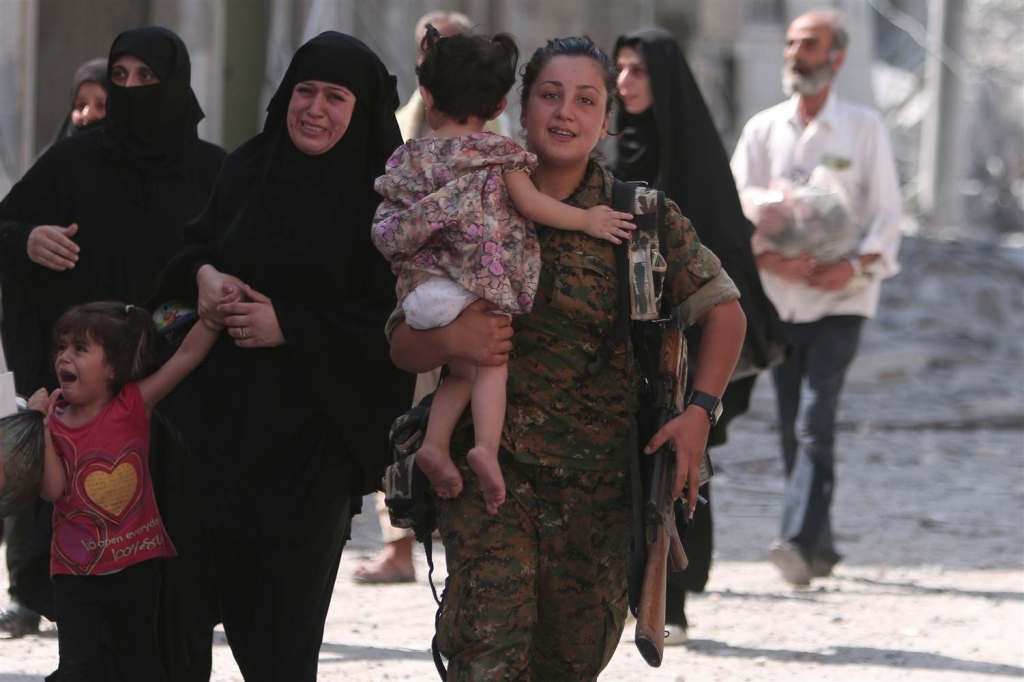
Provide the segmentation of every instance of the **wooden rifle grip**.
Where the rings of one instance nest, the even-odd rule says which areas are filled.
[[[659,372],[677,376],[683,359],[682,352],[683,337],[681,331],[675,326],[669,325],[664,328],[662,335],[662,340],[659,355]]]
[[[681,329],[677,326],[670,324],[663,329],[661,346],[659,352],[659,373],[675,377],[672,387],[671,406],[677,414],[681,414],[684,408],[684,396],[686,388],[687,378],[686,340]]]

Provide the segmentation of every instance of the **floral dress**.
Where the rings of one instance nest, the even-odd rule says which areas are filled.
[[[537,159],[509,138],[486,132],[459,137],[413,139],[397,149],[386,164],[386,174],[377,179],[374,189],[385,198],[377,210],[372,229],[373,242],[389,261],[398,279],[397,294],[401,301],[414,289],[434,277],[445,277],[510,314],[526,313],[532,308],[540,274],[540,249],[533,225],[516,211],[509,197],[502,176],[509,171],[533,172]]]

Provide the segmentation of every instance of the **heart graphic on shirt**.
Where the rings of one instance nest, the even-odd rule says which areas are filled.
[[[95,469],[84,476],[84,488],[86,495],[91,502],[115,521],[119,521],[121,515],[137,497],[140,490],[138,469],[133,461],[123,461],[112,468],[104,463],[96,462],[90,468]]]
[[[68,514],[65,521],[54,525],[54,540],[52,546],[53,558],[76,574],[90,574],[103,555],[107,537],[107,528],[94,512],[84,511],[74,511]]]

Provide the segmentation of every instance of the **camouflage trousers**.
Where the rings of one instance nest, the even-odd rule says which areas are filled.
[[[618,644],[627,612],[625,561],[630,526],[630,491],[627,472],[585,471],[517,464],[508,453],[502,453],[501,463],[507,490],[506,501],[495,516],[487,514],[477,479],[462,459],[460,467],[464,482],[463,494],[453,500],[438,500],[438,524],[445,547],[448,573],[438,630],[439,650],[449,659],[449,682],[505,680],[551,682],[594,680],[607,665]]]

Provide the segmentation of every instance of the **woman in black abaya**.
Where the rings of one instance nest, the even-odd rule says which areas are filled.
[[[109,54],[107,114],[104,125],[61,140],[48,149],[0,203],[0,288],[3,298],[2,342],[21,394],[29,395],[40,387],[56,388],[52,362],[52,325],[69,306],[93,300],[116,299],[141,305],[154,288],[155,277],[179,246],[184,225],[204,209],[225,152],[197,138],[197,125],[204,115],[190,87],[190,62],[187,49],[177,35],[163,28],[149,27],[124,32],[115,39]],[[36,508],[34,542],[22,575],[12,579],[12,598],[52,618],[52,593],[49,580],[49,542],[40,534],[49,533],[50,514]],[[179,542],[173,519],[173,505],[159,499],[170,534]],[[161,486],[161,476],[154,471],[155,486]]]
[[[71,92],[71,108],[62,122],[54,141],[91,129],[101,124],[106,114],[106,101],[109,87],[107,76],[108,59],[104,57],[90,60],[82,64],[76,71],[73,78]]]
[[[145,84],[129,81],[134,75],[111,79],[106,124],[61,141],[49,148],[0,203],[0,264],[4,301],[4,345],[21,394],[29,395],[41,386],[57,387],[51,364],[53,323],[69,306],[93,300],[117,299],[140,304],[152,293],[156,275],[177,249],[185,223],[199,214],[207,201],[224,155],[222,149],[198,139],[197,125],[204,115],[189,85],[190,65],[187,49],[176,35],[165,29],[152,27],[123,32],[112,44],[109,69],[123,71],[115,62],[124,57],[142,61],[153,79]],[[7,316],[18,307],[20,293],[26,289],[34,293],[38,319],[29,326]]]
[[[777,314],[763,292],[750,245],[753,228],[743,214],[727,156],[703,98],[677,41],[665,30],[652,27],[619,37],[615,47],[615,58],[620,69],[619,86],[620,105],[616,129],[621,132],[616,141],[613,173],[622,181],[642,180],[662,191],[679,205],[681,212],[690,219],[702,243],[715,253],[741,293],[740,303],[748,321],[744,352],[751,366],[767,368]],[[670,636],[665,642],[680,643],[686,641],[685,591],[704,591],[710,569],[712,549],[712,523],[709,483],[700,490],[709,503],[698,507],[692,524],[686,532],[684,544],[690,563],[685,571],[669,575],[666,610]],[[722,398],[724,414],[709,435],[709,447],[725,443],[728,420],[747,411],[757,373],[732,381]],[[695,352],[700,337],[688,334],[691,352]]]
[[[229,156],[207,211],[189,228],[184,247],[164,275],[167,291],[197,299],[201,319],[226,324],[228,329],[195,377],[195,392],[208,400],[190,446],[203,467],[200,483],[207,508],[221,614],[230,646],[246,680],[315,680],[323,630],[341,552],[362,495],[379,485],[390,422],[408,406],[414,378],[393,368],[382,329],[396,302],[391,269],[370,242],[370,224],[379,200],[372,187],[401,138],[394,114],[397,103],[394,79],[372,51],[350,36],[328,31],[300,47],[270,104],[264,130]]]

